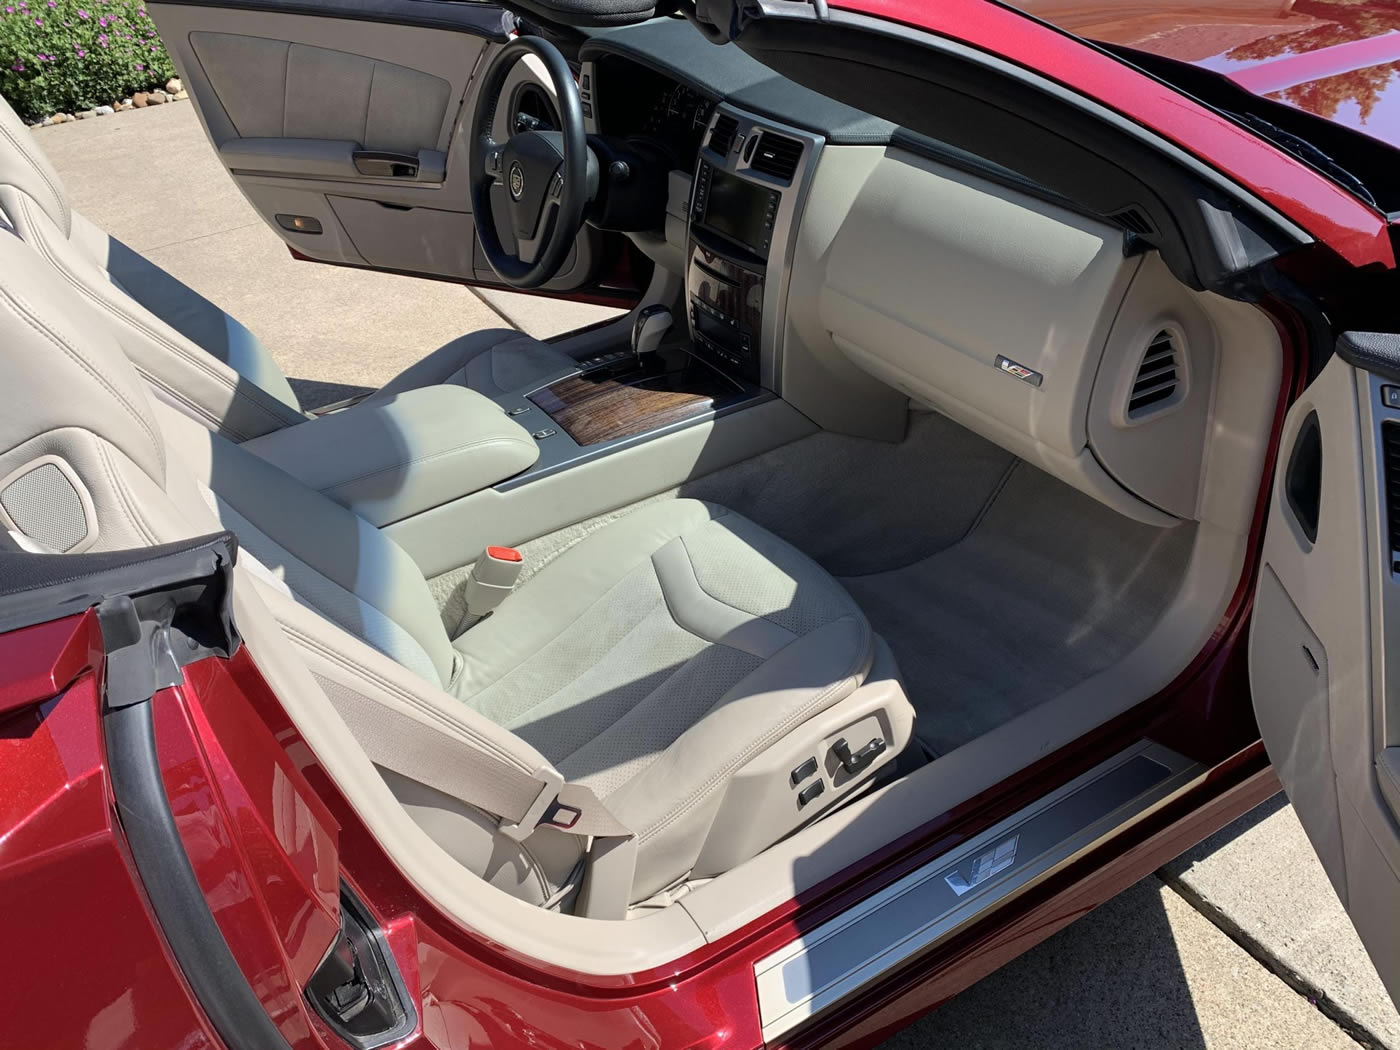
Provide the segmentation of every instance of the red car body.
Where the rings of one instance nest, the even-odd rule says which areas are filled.
[[[344,878],[380,923],[420,1017],[403,1046],[713,1050],[763,1046],[752,965],[803,932],[1000,820],[1051,783],[1061,783],[1146,735],[1214,767],[1199,787],[978,924],[799,1030],[785,1046],[869,1047],[1069,923],[1278,790],[1251,715],[1244,651],[1255,565],[1250,563],[1233,602],[1206,651],[1167,689],[1074,747],[1058,753],[724,939],[658,970],[603,978],[558,971],[481,938],[437,910],[394,866],[326,775],[244,650],[229,660],[211,657],[185,668],[185,682],[160,693],[154,728],[164,784],[186,853],[232,955],[285,1042],[296,1050],[344,1047],[301,994],[338,926],[339,882]],[[0,943],[5,943],[6,1047],[192,1048],[223,1045],[169,949],[134,864],[113,793],[102,736],[103,645],[95,614],[88,612],[0,635]],[[969,45],[1040,73],[1156,131],[1258,194],[1315,237],[1318,249],[1349,272],[1396,267],[1387,217],[1274,145],[1071,33],[1188,62],[1225,75],[1246,88],[1400,146],[1400,96],[1390,86],[1400,60],[1400,12],[1379,4],[1336,4],[1078,5],[1056,0],[1023,0],[1024,13],[981,0],[835,0],[833,10],[895,22]],[[1286,308],[1274,308],[1286,345],[1298,343]],[[1277,418],[1303,381],[1295,362]],[[1269,494],[1262,490],[1255,519],[1258,534]]]

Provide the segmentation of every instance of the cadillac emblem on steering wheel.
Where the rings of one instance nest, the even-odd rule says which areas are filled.
[[[512,199],[518,201],[522,198],[524,191],[524,174],[523,169],[519,162],[513,162],[510,168],[508,178],[509,189]]]

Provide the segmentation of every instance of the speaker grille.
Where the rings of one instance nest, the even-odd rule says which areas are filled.
[[[81,498],[69,477],[55,463],[47,462],[15,479],[0,492],[0,505],[20,532],[58,552],[68,552],[86,537],[88,529]]]

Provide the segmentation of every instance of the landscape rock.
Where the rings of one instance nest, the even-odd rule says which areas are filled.
[[[110,115],[115,112],[115,108],[110,105],[101,105],[96,107],[95,107],[93,111],[95,115],[100,116]]]
[[[134,108],[144,108],[148,105],[149,97],[146,92],[138,92],[133,95],[131,101]]]
[[[93,110],[82,110],[73,114],[75,120],[82,120],[96,115]]]
[[[147,99],[149,105],[158,105],[167,102],[169,98],[164,91],[157,90],[149,93]]]
[[[187,91],[182,89],[173,96],[173,100],[186,100],[189,96]]]
[[[171,95],[178,95],[182,93],[183,89],[182,81],[177,77],[172,77],[166,84],[164,88],[165,92]]]
[[[44,127],[53,125],[54,121],[52,116],[45,116],[39,123],[39,125]]]
[[[60,124],[68,122],[74,119],[71,115],[63,113],[56,113],[51,118],[51,124]]]

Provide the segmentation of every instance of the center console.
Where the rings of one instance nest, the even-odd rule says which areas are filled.
[[[812,134],[721,104],[712,115],[699,155],[691,195],[686,282],[686,311],[694,352],[730,375],[777,390],[791,238],[820,139]]]

